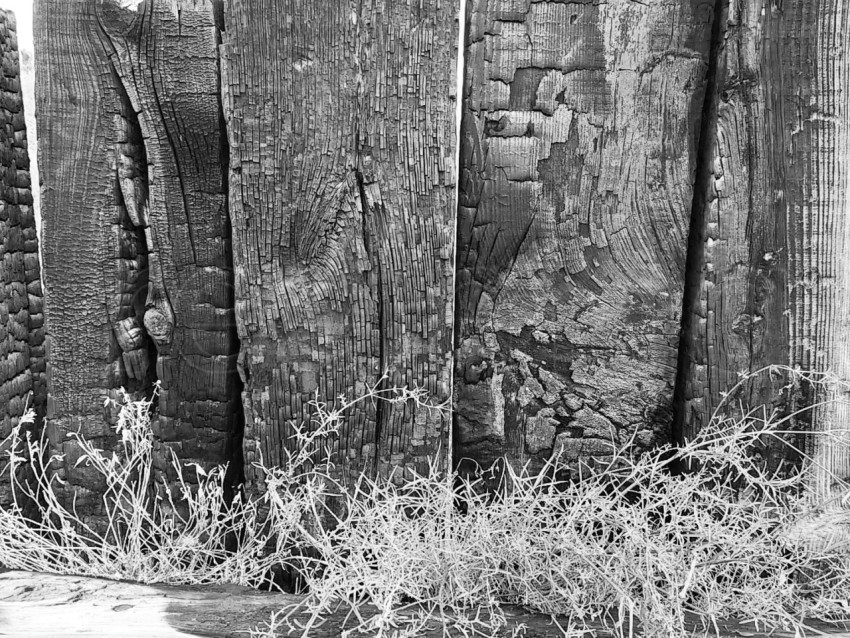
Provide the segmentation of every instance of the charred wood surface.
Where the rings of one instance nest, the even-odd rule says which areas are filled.
[[[533,470],[554,454],[568,461],[611,452],[611,443],[645,448],[669,438],[688,235],[714,3],[685,0],[589,2],[558,2],[470,0],[468,7],[460,165],[456,309],[455,457],[487,465],[505,453],[516,466],[530,461]]]
[[[701,269],[690,311],[689,354],[680,371],[684,374],[682,421],[684,438],[698,432],[722,399],[721,393],[738,380],[737,374],[776,364],[835,373],[846,384],[850,378],[850,305],[847,249],[850,227],[846,216],[850,138],[846,87],[850,62],[845,51],[850,43],[850,14],[841,0],[781,3],[756,0],[749,2],[730,2],[718,53],[717,130],[704,196],[706,204],[700,230]],[[805,430],[832,430],[846,427],[849,417],[846,388],[827,392],[795,383],[783,372],[753,377],[731,401],[749,406],[767,405],[767,416],[775,408],[782,417],[822,399],[836,401],[819,409],[806,411],[787,423]],[[834,478],[850,477],[847,433],[832,440],[807,438],[821,472],[819,491],[828,492]],[[789,455],[787,447],[765,444],[763,452],[776,465]]]
[[[116,398],[120,386],[138,395],[150,394],[155,380],[161,383],[154,433],[183,458],[222,463],[241,418],[236,358],[238,347],[234,324],[225,181],[221,166],[224,146],[218,90],[217,34],[211,2],[150,0],[132,11],[114,2],[39,0],[36,4],[37,98],[39,111],[45,245],[45,281],[50,351],[49,412],[53,445],[68,456],[59,476],[68,480],[83,507],[95,508],[101,486],[84,465],[73,468],[78,452],[65,435],[70,430],[80,431],[99,444],[109,446],[117,411],[102,408],[105,394]]]
[[[43,417],[46,397],[44,350],[44,326],[38,245],[31,187],[30,168],[22,93],[15,18],[11,11],[0,10],[0,407],[0,442],[8,436],[28,407],[35,408],[39,417]],[[9,486],[0,480],[0,506],[10,504]],[[5,461],[5,449],[0,445],[0,453]]]
[[[341,393],[354,398],[388,374],[381,387],[419,385],[439,401],[448,397],[450,381],[454,221],[454,83],[457,30],[455,3],[437,0],[313,3],[292,1],[234,0],[226,5],[222,61],[224,108],[230,143],[230,199],[236,291],[236,313],[242,347],[240,363],[246,412],[245,461],[249,479],[256,478],[251,463],[281,464],[294,444],[291,423],[310,426],[312,399],[334,402]],[[362,472],[386,475],[396,467],[398,480],[410,469],[426,472],[428,457],[440,454],[443,467],[448,449],[448,419],[441,414],[404,405],[363,402],[351,410],[330,442],[332,459],[341,477],[354,478]]]

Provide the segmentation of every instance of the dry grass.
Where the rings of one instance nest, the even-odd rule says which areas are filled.
[[[356,619],[352,630],[385,636],[414,636],[435,619],[466,635],[496,635],[505,622],[499,606],[508,603],[569,618],[563,635],[577,635],[589,623],[602,623],[621,635],[686,636],[686,619],[698,618],[707,630],[726,619],[748,620],[757,629],[780,628],[803,631],[805,618],[836,619],[850,616],[850,550],[846,537],[807,533],[828,504],[814,502],[807,489],[813,467],[809,460],[790,474],[767,473],[756,451],[769,439],[786,441],[788,419],[739,410],[729,418],[717,413],[710,426],[679,450],[663,448],[635,457],[625,445],[569,482],[556,482],[557,459],[536,476],[508,467],[497,493],[486,493],[476,481],[441,474],[436,468],[399,486],[391,479],[373,480],[366,477],[346,489],[334,484],[325,465],[305,467],[352,402],[341,399],[334,409],[319,404],[313,431],[298,434],[301,449],[284,469],[265,470],[267,491],[255,499],[223,507],[220,469],[208,474],[195,490],[186,485],[177,504],[156,499],[151,483],[145,406],[126,402],[119,430],[125,438],[126,454],[110,460],[88,447],[87,458],[109,478],[110,534],[77,531],[79,520],[50,498],[51,486],[46,467],[35,462],[35,475],[42,477],[31,495],[44,503],[40,520],[25,524],[19,508],[0,514],[0,562],[12,567],[172,583],[232,582],[257,586],[276,563],[298,570],[309,588],[301,608],[279,613],[252,636],[309,634],[311,626],[342,606]],[[421,393],[395,389],[382,396],[373,388],[365,399],[425,401]],[[328,493],[347,495],[341,513],[334,514],[322,506]],[[850,517],[848,511],[833,506],[828,516],[838,530]],[[241,541],[234,553],[226,552],[222,537],[237,530]],[[44,445],[28,440],[29,458],[38,459]],[[668,471],[674,462],[690,467],[692,472],[679,476]],[[813,384],[823,378],[785,370]],[[306,626],[295,621],[305,609],[311,619]],[[13,465],[27,457],[12,455]]]
[[[76,433],[69,434],[84,453],[76,463],[85,463],[105,479],[106,490],[102,497],[106,529],[95,529],[77,511],[76,506],[66,507],[57,496],[59,478],[50,468],[60,457],[49,453],[50,446],[43,436],[33,439],[30,426],[35,415],[30,411],[1,445],[9,461],[0,470],[11,483],[14,504],[0,513],[0,564],[9,568],[132,580],[147,583],[190,584],[233,583],[257,588],[268,582],[273,569],[309,571],[312,560],[293,551],[303,540],[326,495],[322,467],[304,471],[321,452],[323,442],[352,404],[366,400],[404,401],[421,399],[422,392],[383,390],[371,387],[365,396],[349,401],[343,400],[333,409],[317,401],[315,428],[296,433],[296,452],[287,451],[288,461],[280,468],[262,468],[266,490],[262,495],[243,501],[239,494],[231,504],[224,501],[224,465],[208,472],[194,463],[194,472],[186,472],[172,450],[164,445],[175,481],[169,485],[154,476],[154,439],[150,425],[150,411],[153,399],[134,401],[124,392],[116,430],[121,439],[121,451],[107,454]],[[197,482],[187,482],[186,474],[194,474]]]

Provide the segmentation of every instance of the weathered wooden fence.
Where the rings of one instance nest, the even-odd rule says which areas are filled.
[[[702,427],[737,374],[773,364],[825,369],[849,378],[846,247],[848,15],[841,0],[613,0],[607,3],[518,0],[448,0],[311,3],[294,0],[147,0],[131,10],[116,0],[36,0],[37,95],[43,182],[45,306],[49,348],[48,414],[55,443],[69,455],[64,478],[81,498],[98,494],[63,433],[76,428],[108,445],[114,412],[103,410],[103,396],[123,387],[142,393],[161,383],[155,434],[183,458],[208,463],[231,460],[234,479],[256,480],[253,462],[280,463],[295,424],[311,419],[310,399],[359,394],[374,384],[422,385],[439,400],[453,397],[453,420],[409,406],[365,404],[351,412],[331,445],[340,477],[424,470],[431,455],[464,471],[500,458],[538,468],[555,453],[572,461],[633,439],[638,448],[690,437]],[[790,412],[823,396],[780,375],[752,378],[741,398]],[[816,410],[800,422],[807,428],[833,429],[848,416],[839,401]],[[850,474],[846,445],[826,445],[813,450],[832,472]],[[462,55],[463,95],[455,95],[457,55]],[[463,14],[463,47],[456,46]]]

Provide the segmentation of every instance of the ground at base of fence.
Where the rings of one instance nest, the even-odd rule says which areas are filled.
[[[90,636],[165,638],[189,637],[226,638],[247,638],[250,630],[268,620],[272,612],[286,608],[299,602],[299,597],[286,594],[263,593],[237,586],[178,587],[158,585],[153,586],[83,577],[14,571],[0,571],[0,636],[19,638]],[[516,635],[538,638],[553,638],[564,635],[548,616],[530,613],[517,607],[506,607],[505,612],[508,621],[503,636],[511,636],[514,628],[524,623],[526,629]],[[338,638],[344,630],[345,613],[340,612],[309,631],[310,638]],[[850,626],[842,628],[813,621],[811,635],[850,638]],[[722,638],[765,637],[744,625],[720,626]],[[419,636],[425,638],[446,636],[442,627],[435,627]],[[587,634],[587,638],[603,638],[611,635],[602,630]],[[784,638],[792,635],[776,631],[771,637]]]

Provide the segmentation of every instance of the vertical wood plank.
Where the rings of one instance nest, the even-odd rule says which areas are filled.
[[[118,172],[121,195],[136,228],[143,230],[149,271],[144,296],[143,327],[156,347],[156,377],[161,383],[156,431],[164,442],[174,443],[180,456],[212,463],[232,460],[232,454],[240,449],[237,439],[242,426],[241,387],[236,370],[238,347],[235,322],[225,168],[227,157],[219,94],[218,35],[212,0],[152,1],[141,3],[133,16],[106,4],[100,13],[106,49],[123,99],[125,137],[137,129],[142,138],[121,147]]]
[[[474,462],[486,466],[505,453],[512,463],[538,468],[555,453],[570,463],[581,457],[610,453],[611,445],[633,442],[637,450],[668,439],[693,185],[714,2],[665,0],[644,3],[616,0],[607,3],[469,0],[466,48],[458,244],[456,407],[455,455],[464,471]]]
[[[103,408],[104,394],[116,395],[119,386],[144,395],[158,379],[162,385],[154,433],[183,458],[224,462],[240,412],[238,378],[235,371],[237,344],[234,324],[225,182],[221,164],[224,153],[218,92],[217,35],[211,2],[150,0],[131,10],[109,0],[37,0],[35,21],[37,87],[44,211],[44,264],[50,352],[49,409],[54,446],[66,454],[66,466],[60,473],[79,497],[80,510],[96,511],[102,486],[84,465],[73,467],[80,451],[64,436],[70,430],[80,431],[100,445],[110,446],[117,411]]]
[[[37,120],[39,124],[39,159],[42,178],[43,242],[43,273],[48,362],[48,416],[54,450],[74,454],[64,441],[66,431],[79,430],[96,442],[110,433],[102,412],[104,390],[122,383],[110,375],[116,356],[106,298],[115,293],[121,264],[114,236],[120,234],[120,215],[114,193],[114,180],[103,179],[115,173],[112,119],[119,107],[104,54],[96,37],[97,24],[93,2],[40,0],[34,3]],[[100,486],[68,468],[61,468],[58,476],[75,484],[81,510],[96,508],[93,492]]]
[[[793,1],[731,0],[722,63],[726,68],[719,90],[717,142],[703,235],[704,254],[699,297],[694,305],[683,433],[687,437],[698,431],[721,399],[719,393],[737,381],[737,374],[774,364],[833,372],[845,382],[850,380],[848,261],[846,257],[850,227],[846,220],[848,133],[847,77],[848,9],[838,0]],[[798,385],[782,390],[789,380],[784,373],[752,378],[735,398],[750,406],[767,405],[767,413],[774,409],[785,415],[823,398],[840,400],[796,419],[801,429],[828,430],[847,426],[846,392],[823,394]],[[829,492],[829,471],[843,478],[850,475],[847,436],[843,441],[809,448],[822,468],[818,489],[823,494]],[[766,444],[764,452],[774,466],[789,454],[781,445]]]

